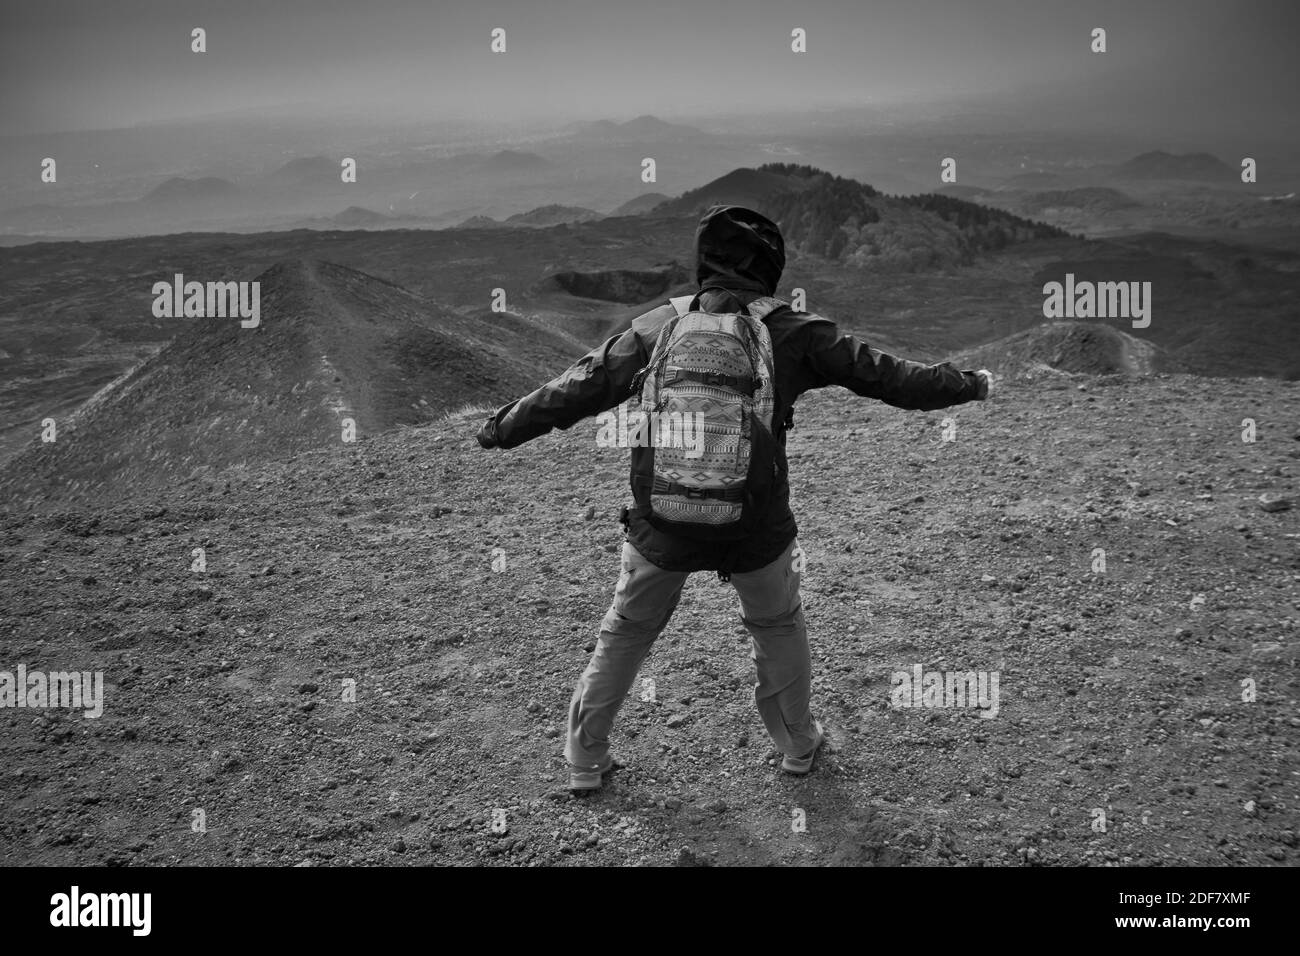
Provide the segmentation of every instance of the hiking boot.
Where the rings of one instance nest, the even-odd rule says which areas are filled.
[[[603,785],[603,776],[609,774],[623,766],[608,756],[603,763],[587,768],[581,768],[570,764],[570,770],[569,789],[573,791],[590,791],[598,789]]]
[[[816,733],[816,743],[810,752],[805,757],[796,757],[789,755],[784,756],[781,765],[781,770],[794,775],[806,775],[811,771],[816,756],[826,739],[822,726],[819,721],[814,721]]]

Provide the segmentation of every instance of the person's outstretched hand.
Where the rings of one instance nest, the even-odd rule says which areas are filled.
[[[978,401],[987,399],[991,391],[993,380],[993,375],[988,369],[982,369],[975,372],[980,382],[976,397]]]
[[[478,442],[482,448],[487,449],[496,448],[500,447],[496,426],[495,416],[488,419],[480,429],[476,436]]]

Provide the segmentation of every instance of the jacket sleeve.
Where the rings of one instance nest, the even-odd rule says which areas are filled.
[[[555,429],[566,429],[581,420],[617,406],[629,397],[634,377],[646,363],[647,357],[636,333],[630,329],[589,352],[563,373],[531,393],[499,409],[494,416],[496,438],[501,448],[515,447]]]
[[[874,398],[899,408],[915,410],[935,410],[978,399],[981,381],[974,371],[958,369],[949,362],[929,365],[896,357],[871,347],[850,335],[841,333],[836,325],[825,320],[808,323],[803,361],[809,388],[841,385],[864,397]]]

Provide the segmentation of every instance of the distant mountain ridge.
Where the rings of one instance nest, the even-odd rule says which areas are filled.
[[[660,192],[651,192],[639,195],[623,203],[610,212],[609,216],[622,216],[641,215],[649,212],[672,198]]]
[[[331,217],[332,221],[340,225],[358,227],[389,222],[391,217],[370,209],[358,206],[350,206]]]
[[[570,136],[576,139],[610,143],[619,142],[638,142],[658,140],[687,139],[707,135],[704,131],[692,126],[667,122],[652,115],[645,114],[622,123],[606,119],[576,125]]]
[[[543,227],[567,223],[584,222],[602,218],[602,214],[589,208],[556,204],[549,204],[525,212],[512,215],[505,220],[506,225],[539,226]]]
[[[461,229],[502,229],[509,228],[505,223],[488,216],[480,215],[476,215],[467,218],[452,228]]]
[[[342,168],[339,162],[324,156],[317,155],[292,159],[271,173],[267,178],[270,183],[281,185],[309,186],[341,181],[340,174]]]
[[[1214,156],[1204,152],[1179,155],[1157,150],[1142,154],[1122,164],[1115,171],[1122,178],[1141,179],[1190,180],[1210,182],[1221,182],[1229,186],[1238,180],[1237,171]]]
[[[1067,235],[1061,229],[951,196],[935,193],[891,198],[865,184],[804,165],[776,163],[736,170],[650,210],[648,216],[697,216],[716,203],[744,205],[765,214],[780,226],[788,250],[850,265],[909,270],[966,264],[979,252],[999,249],[1011,243]]]

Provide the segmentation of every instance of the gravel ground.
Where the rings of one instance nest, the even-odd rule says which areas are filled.
[[[1295,864],[1299,776],[1296,660],[1300,645],[1300,508],[1300,386],[1279,381],[1055,376],[1001,384],[992,401],[936,413],[906,413],[835,390],[804,397],[790,441],[793,498],[807,560],[803,590],[814,653],[814,698],[831,741],[809,778],[783,776],[752,705],[752,665],[733,590],[708,573],[691,577],[679,610],[644,668],[655,698],[635,688],[614,731],[615,752],[625,764],[595,796],[570,796],[560,749],[567,703],[617,579],[627,452],[596,448],[594,421],[507,453],[477,448],[475,415],[371,437],[257,470],[238,469],[109,510],[0,513],[0,669],[103,671],[104,713],[94,720],[66,708],[0,709],[0,862],[12,864],[964,865]],[[997,716],[975,707],[891,707],[891,674],[913,669],[999,675]],[[1258,421],[1258,442],[1242,443],[1244,417]],[[956,440],[940,441],[950,416]]]

